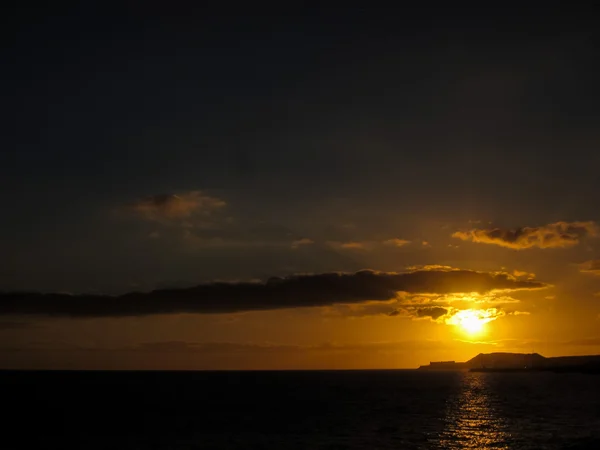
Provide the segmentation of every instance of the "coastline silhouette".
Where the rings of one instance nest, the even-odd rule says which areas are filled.
[[[420,366],[418,370],[458,370],[476,372],[537,372],[541,371],[560,372],[600,373],[600,355],[545,357],[537,353],[524,354],[520,353],[495,352],[487,354],[481,353],[465,362],[447,361],[433,361],[429,364]]]

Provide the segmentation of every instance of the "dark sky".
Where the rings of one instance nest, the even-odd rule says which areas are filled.
[[[0,280],[8,288],[57,288],[41,272],[63,277],[63,266],[74,286],[84,290],[87,273],[109,279],[113,258],[144,258],[125,233],[126,226],[107,216],[111,208],[146,195],[198,190],[226,199],[239,217],[287,229],[300,218],[324,214],[337,208],[382,220],[406,217],[405,228],[426,219],[473,219],[474,214],[514,226],[516,213],[534,223],[591,215],[600,199],[595,184],[599,159],[597,126],[598,60],[593,15],[561,8],[502,9],[408,8],[397,10],[296,9],[265,14],[248,9],[230,12],[125,2],[118,11],[95,6],[26,8],[5,15],[2,84],[5,129],[0,160],[3,252],[9,263]],[[306,234],[300,226],[293,233]]]
[[[575,263],[594,267],[598,248],[592,239],[600,218],[599,37],[594,9],[555,4],[532,7],[426,7],[309,9],[301,7],[274,10],[179,7],[166,2],[123,2],[118,9],[86,2],[38,7],[14,6],[3,13],[0,93],[4,126],[0,144],[0,290],[113,294],[232,280],[260,280],[297,273],[354,272],[363,269],[397,272],[412,266],[439,264],[469,270],[534,271],[542,282],[555,285],[562,276],[585,291],[587,306],[596,287],[589,276],[581,284],[570,276]]]

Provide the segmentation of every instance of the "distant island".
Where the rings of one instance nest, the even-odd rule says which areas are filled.
[[[600,355],[576,356],[545,357],[537,353],[525,354],[496,352],[487,354],[481,353],[466,362],[446,361],[431,362],[427,365],[420,366],[418,370],[430,371],[443,370],[452,370],[478,372],[537,372],[541,371],[556,372],[600,373]]]

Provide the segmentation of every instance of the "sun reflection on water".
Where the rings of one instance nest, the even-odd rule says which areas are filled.
[[[498,400],[492,395],[488,385],[489,379],[486,374],[476,373],[465,373],[462,379],[462,390],[457,396],[448,399],[444,427],[438,442],[441,448],[450,448],[505,449],[509,448],[510,435],[506,422],[496,408]]]

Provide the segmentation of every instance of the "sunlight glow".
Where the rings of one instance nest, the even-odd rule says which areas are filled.
[[[447,324],[458,326],[468,335],[474,335],[481,334],[485,329],[485,324],[496,319],[498,316],[498,312],[494,307],[486,310],[480,310],[468,309],[459,311],[448,319],[446,321]]]
[[[477,317],[472,316],[470,317],[464,317],[461,321],[461,326],[467,333],[472,334],[476,334],[481,332],[483,328],[484,322]]]

